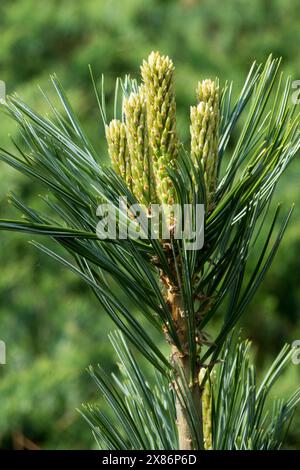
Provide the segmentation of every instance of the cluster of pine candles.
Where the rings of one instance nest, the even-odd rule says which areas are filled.
[[[112,167],[105,164],[85,133],[61,85],[55,76],[51,78],[62,110],[47,97],[52,114],[44,117],[15,96],[9,96],[1,106],[19,127],[22,142],[15,144],[15,153],[0,147],[0,159],[47,189],[43,208],[37,211],[13,194],[9,199],[22,215],[20,220],[0,219],[0,229],[39,235],[58,243],[67,256],[34,240],[33,245],[74,273],[91,288],[101,308],[100,315],[106,312],[119,330],[108,336],[120,362],[119,376],[106,374],[104,369],[89,368],[90,373],[110,411],[89,404],[81,411],[101,449],[118,450],[281,449],[296,407],[300,401],[300,389],[288,398],[268,401],[274,383],[291,360],[293,350],[286,344],[259,382],[250,359],[250,342],[236,337],[235,329],[269,269],[280,245],[292,212],[292,207],[280,222],[280,207],[274,209],[271,203],[278,180],[300,150],[300,117],[290,98],[291,79],[284,80],[280,73],[280,60],[270,57],[264,65],[254,63],[236,100],[232,84],[226,83],[221,89],[218,81],[207,79],[198,83],[194,105],[189,110],[190,142],[183,145],[176,123],[176,105],[174,89],[174,65],[168,57],[152,52],[141,67],[142,85],[129,78],[117,82],[113,121],[109,122],[106,113],[104,85],[100,96],[92,73],[92,78],[105,130]],[[204,206],[204,246],[197,250],[189,250],[185,239],[176,239],[176,213],[170,211],[167,216],[171,237],[156,239],[147,231],[145,239],[129,238],[100,239],[97,234],[97,209],[102,202],[117,209],[120,199],[125,196],[131,206],[137,203],[151,222],[155,205],[166,207],[192,205],[193,210]],[[140,367],[140,354],[154,373]],[[126,222],[130,223],[136,214],[129,212]],[[118,105],[121,94],[121,111]]]
[[[179,139],[176,127],[176,104],[174,86],[174,66],[171,59],[153,51],[141,67],[142,84],[123,101],[123,120],[114,119],[105,127],[109,153],[114,170],[122,177],[140,205],[151,215],[151,204],[174,206],[176,199],[174,186],[168,170],[176,168],[176,160],[182,144]],[[219,138],[219,85],[217,80],[207,79],[199,82],[196,91],[197,104],[190,107],[191,158],[196,169],[202,172],[205,185],[207,212],[213,210],[214,198],[217,182],[217,162]],[[201,368],[200,354],[201,350],[201,338],[198,334],[194,339],[197,349],[198,360],[193,377],[189,372],[189,354],[187,320],[180,293],[180,287],[169,279],[167,274],[161,268],[160,277],[165,290],[165,297],[172,313],[172,317],[182,346],[181,352],[173,343],[171,361],[182,370],[191,392],[198,415],[199,429],[203,430],[204,447],[210,450],[212,445],[211,432],[211,401],[209,380],[204,381],[205,369]],[[177,397],[176,407],[180,449],[191,449],[192,441],[188,418],[180,396],[180,390],[175,386]],[[162,240],[163,247],[167,255],[171,244]],[[174,273],[176,269],[170,252],[169,261],[170,267]],[[169,224],[176,224],[172,217]],[[202,380],[206,384],[201,387]]]

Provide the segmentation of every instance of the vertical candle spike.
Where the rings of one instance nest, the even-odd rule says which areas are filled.
[[[208,206],[210,210],[217,184],[217,167],[218,149],[219,127],[219,84],[215,81],[209,80],[205,80],[198,83],[197,92],[197,97],[199,102],[197,106],[192,106],[190,114],[191,120],[190,132],[191,134],[191,152],[193,161],[196,168],[202,168],[206,187]]]
[[[149,139],[150,153],[152,161],[158,199],[162,204],[173,204],[175,200],[175,190],[171,180],[168,174],[168,168],[174,168],[176,159],[178,152],[178,140],[176,132],[176,109],[175,96],[173,88],[173,82],[174,66],[172,61],[166,56],[162,56],[157,52],[152,52],[149,56],[147,61],[144,61],[141,67],[141,71],[143,82],[143,89],[145,94],[147,110],[147,123]]]
[[[204,444],[205,450],[212,450],[212,398],[211,381],[211,377],[207,377],[203,385],[202,398],[202,405],[203,427],[203,432]],[[207,372],[205,368],[201,368],[199,375],[199,383],[201,388]]]
[[[138,201],[142,204],[148,206],[154,197],[155,191],[151,164],[149,156],[149,152],[146,117],[146,105],[143,93],[131,93],[129,97],[124,100],[124,109],[126,124],[126,130],[129,153],[131,163],[132,179],[132,184],[134,193]]]
[[[119,174],[126,182],[130,189],[132,188],[132,184],[131,165],[129,155],[125,124],[118,120],[114,119],[106,127],[106,135],[108,146],[108,150],[112,163],[112,165],[117,174]]]

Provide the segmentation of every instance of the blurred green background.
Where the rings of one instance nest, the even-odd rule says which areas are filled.
[[[47,108],[37,86],[52,94],[48,75],[54,71],[58,75],[99,153],[99,157],[106,159],[104,136],[88,70],[88,64],[92,65],[96,78],[105,75],[108,100],[112,103],[115,78],[126,74],[139,75],[139,63],[155,48],[171,56],[175,62],[179,128],[183,139],[187,137],[189,105],[194,102],[194,90],[198,79],[219,76],[222,80],[233,79],[239,89],[253,60],[264,61],[270,52],[283,58],[283,69],[295,79],[300,79],[299,28],[300,0],[228,0],[223,3],[218,0],[51,0],[42,3],[31,0],[0,0],[0,79],[6,82],[8,93],[16,92],[30,104],[42,112]],[[98,399],[95,389],[85,370],[88,365],[100,362],[109,370],[113,368],[114,359],[106,334],[114,327],[100,309],[89,290],[77,279],[31,247],[24,236],[0,233],[0,339],[7,343],[7,364],[0,367],[0,448],[91,448],[95,445],[89,429],[75,410],[83,402]],[[300,192],[299,188],[300,164],[299,159],[293,163],[280,183],[276,197],[286,208],[295,201],[296,208],[281,249],[272,268],[242,322],[244,334],[252,338],[261,371],[271,361],[285,342],[300,339]],[[7,204],[7,191],[13,191],[37,208],[41,189],[0,163],[0,215],[13,218],[18,216]],[[274,391],[275,396],[292,392],[300,382],[300,367],[291,365]],[[10,146],[8,134],[15,136],[16,127],[2,114],[0,120],[0,146]],[[288,447],[300,448],[300,417],[298,412],[288,440]]]

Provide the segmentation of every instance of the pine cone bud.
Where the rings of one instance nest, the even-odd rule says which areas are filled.
[[[112,163],[112,165],[117,174],[119,174],[125,181],[128,186],[132,189],[132,184],[131,165],[129,157],[127,138],[126,132],[126,128],[125,124],[118,120],[114,119],[110,123],[106,128],[106,135],[108,146],[108,150]]]
[[[204,444],[205,450],[212,450],[212,396],[211,383],[211,379],[212,378],[208,377],[205,382],[202,394],[202,404],[203,426],[203,430]],[[205,368],[201,368],[199,375],[199,383],[200,388],[207,372]]]
[[[133,191],[138,201],[148,207],[153,198],[155,199],[155,190],[149,153],[146,116],[146,103],[143,93],[131,93],[128,99],[124,99],[124,108],[126,123],[126,129],[128,146],[131,164],[132,180],[132,185]]]
[[[143,80],[143,90],[146,99],[147,115],[147,123],[150,149],[156,186],[157,195],[161,203],[166,204],[173,204],[175,199],[175,190],[168,174],[167,168],[174,168],[176,159],[178,152],[178,141],[176,133],[176,109],[175,96],[173,88],[173,80],[174,66],[171,60],[166,56],[162,56],[157,52],[153,52],[148,56],[148,61],[144,61],[141,67],[141,72]]]
[[[217,180],[217,168],[219,128],[219,87],[217,82],[210,80],[205,80],[198,83],[197,92],[197,97],[200,104],[191,107],[191,124],[190,128],[191,138],[191,152],[193,161],[196,168],[202,168],[206,185],[208,205],[210,205],[216,190]]]

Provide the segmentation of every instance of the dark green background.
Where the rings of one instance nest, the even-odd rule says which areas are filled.
[[[99,151],[99,158],[106,158],[103,131],[88,71],[88,64],[92,65],[96,78],[105,73],[108,99],[112,101],[115,78],[126,73],[139,77],[139,63],[155,48],[171,56],[176,64],[176,88],[178,107],[178,126],[182,139],[187,139],[189,107],[194,102],[194,90],[198,79],[219,76],[222,81],[233,79],[238,88],[242,83],[253,60],[264,61],[270,53],[283,57],[283,69],[295,80],[300,78],[299,24],[300,0],[228,0],[224,2],[217,0],[67,0],[40,2],[32,0],[0,0],[0,79],[6,82],[8,93],[16,92],[39,111],[46,111],[46,105],[38,89],[38,84],[52,95],[48,74],[56,72],[63,84],[81,120]],[[0,233],[0,338],[7,343],[7,365],[0,367],[0,447],[5,448],[39,447],[44,448],[91,448],[95,445],[89,429],[75,410],[83,401],[99,399],[85,369],[90,363],[95,364],[99,361],[109,369],[113,368],[114,358],[106,337],[107,332],[114,327],[103,313],[86,287],[74,277],[30,246],[27,237]],[[299,161],[294,161],[279,186],[275,201],[282,201],[286,208],[295,201],[296,209],[280,252],[265,282],[243,320],[244,334],[253,339],[257,362],[263,370],[285,342],[300,339],[299,317],[300,307],[300,220]],[[14,191],[37,208],[42,188],[36,186],[0,163],[0,217],[18,217],[7,203],[7,191]],[[277,396],[292,392],[300,381],[300,366],[291,365],[273,393]],[[10,146],[8,134],[15,135],[15,126],[2,114],[0,120],[0,146]],[[291,447],[300,448],[299,411],[288,442]]]

